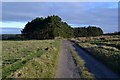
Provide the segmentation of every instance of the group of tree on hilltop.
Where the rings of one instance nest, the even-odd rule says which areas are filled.
[[[25,28],[21,31],[24,36],[31,39],[31,38],[34,39],[51,39],[57,37],[62,37],[66,38],[75,36],[74,35],[74,32],[72,28],[65,22],[63,22],[59,16],[58,16],[52,15],[54,16],[49,16],[46,18],[44,18],[40,17],[42,18],[37,17],[37,18],[32,20],[32,21],[27,23],[25,26]]]
[[[90,36],[97,36],[103,34],[103,33],[102,29],[98,28],[99,27],[94,27],[90,26],[86,28],[85,27],[81,28],[73,28],[67,24],[68,23],[62,21],[62,20],[59,16],[53,15],[54,16],[49,16],[45,18],[41,17],[40,18],[38,17],[34,19],[30,22],[28,22],[25,26],[25,28],[21,31],[23,36],[26,38],[31,39],[52,39],[56,37],[60,37],[67,38],[75,37]]]

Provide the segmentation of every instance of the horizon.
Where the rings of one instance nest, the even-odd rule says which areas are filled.
[[[21,34],[21,30],[24,28],[12,28],[6,27],[4,28],[0,28],[1,33],[0,34]],[[120,31],[116,31],[114,32],[103,32],[103,34],[109,33],[113,33],[118,32]],[[89,26],[85,26],[83,27],[87,27]],[[75,27],[73,28],[77,28],[79,27]]]
[[[0,28],[12,28],[24,28],[26,23],[37,17],[44,17],[52,15],[57,15],[61,17],[62,19],[62,21],[66,22],[72,27],[82,27],[90,25],[93,25],[99,27],[103,30],[104,33],[108,33],[117,32],[118,30],[118,3],[116,2],[3,2],[2,5],[2,21],[0,21],[0,24],[2,24],[2,27]],[[9,32],[8,33],[14,32],[13,30],[11,31],[9,30],[5,32]],[[16,33],[20,33],[20,31],[16,30],[15,31]],[[35,12],[36,10],[37,12],[37,13]]]

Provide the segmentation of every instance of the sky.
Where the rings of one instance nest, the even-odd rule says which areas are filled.
[[[90,25],[94,25],[99,27],[103,29],[104,33],[113,32],[118,31],[118,2],[2,2],[2,20],[0,20],[0,24],[2,24],[2,26],[0,28],[3,28],[4,30],[1,31],[4,33],[20,33],[20,30],[21,29],[24,28],[26,23],[37,17],[46,17],[52,15],[57,15],[61,17],[63,21],[67,22],[70,26],[75,27],[81,27]],[[4,29],[5,27],[6,29]],[[17,28],[21,28],[19,29]],[[10,31],[11,30],[13,31]]]

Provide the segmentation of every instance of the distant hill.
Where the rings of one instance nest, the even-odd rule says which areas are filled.
[[[1,39],[4,40],[10,40],[17,39],[21,39],[22,38],[21,34],[0,34],[0,41]]]
[[[120,35],[120,30],[119,32],[109,33],[103,34],[106,35]]]
[[[0,28],[0,31],[2,31],[1,34],[21,34],[21,32],[22,28]]]

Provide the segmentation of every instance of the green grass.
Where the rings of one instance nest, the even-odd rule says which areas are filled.
[[[61,40],[30,40],[28,41],[3,41],[3,47],[2,51],[3,61],[3,72],[2,70],[3,74],[2,77],[5,78],[53,78],[55,74],[55,69],[57,57],[59,51],[60,41]],[[8,63],[9,61],[9,65]]]

